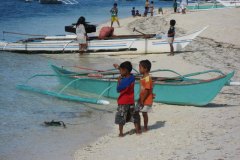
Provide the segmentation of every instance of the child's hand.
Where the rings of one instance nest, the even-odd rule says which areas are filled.
[[[144,103],[144,102],[145,101],[140,98],[139,101],[139,103],[142,107]]]
[[[113,64],[114,68],[119,69],[119,65],[117,64]]]
[[[118,78],[118,80],[119,82],[122,78],[120,75]]]
[[[153,93],[153,99],[155,99],[156,95],[156,94]]]

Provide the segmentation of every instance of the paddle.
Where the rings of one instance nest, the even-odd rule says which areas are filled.
[[[84,67],[80,66],[62,66],[62,68],[65,67],[73,67],[83,70],[87,70],[99,72],[106,72],[114,70],[117,70],[115,69],[103,70],[99,70],[91,68]]]
[[[146,35],[146,34],[140,31],[138,31],[134,26],[133,31],[134,33],[135,31],[142,34],[142,35]]]
[[[145,39],[146,38],[150,38],[151,36],[144,33],[138,30],[134,27],[133,30],[134,33],[135,31],[143,35]]]

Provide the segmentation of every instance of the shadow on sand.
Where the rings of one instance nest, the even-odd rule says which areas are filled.
[[[156,124],[150,125],[148,126],[149,130],[149,131],[160,128],[165,126],[165,122],[167,121],[158,121],[156,122],[154,123]],[[135,134],[136,132],[136,130],[135,129],[131,129],[131,130],[126,132],[125,134],[124,132],[124,136],[129,135]]]
[[[234,93],[222,92],[221,93],[221,94],[230,95],[240,95],[240,94]]]
[[[196,107],[205,108],[213,108],[226,107],[235,107],[239,105],[224,104],[210,103],[204,106],[198,106]]]
[[[155,124],[149,126],[149,130],[152,130],[160,128],[165,126],[166,121],[156,121]]]

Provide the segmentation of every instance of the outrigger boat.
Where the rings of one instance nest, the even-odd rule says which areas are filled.
[[[202,106],[206,105],[212,101],[217,95],[224,86],[230,83],[230,79],[234,76],[234,71],[228,74],[224,74],[218,70],[209,70],[209,71],[193,73],[185,75],[181,75],[175,71],[169,70],[157,70],[151,72],[171,72],[177,74],[177,76],[168,78],[169,77],[153,77],[154,83],[154,91],[155,97],[154,101],[168,104],[181,105],[185,105]],[[35,75],[28,80],[41,76],[56,76],[61,84],[66,85],[59,92],[55,93],[48,91],[43,91],[33,88],[26,84],[18,85],[18,88],[37,92],[66,99],[73,100],[77,100],[76,96],[62,95],[63,91],[67,88],[72,88],[76,90],[81,91],[88,93],[99,95],[98,99],[93,99],[92,101],[88,99],[87,100],[80,98],[80,101],[83,102],[95,103],[99,104],[97,100],[103,97],[101,96],[112,98],[117,98],[119,94],[116,90],[117,84],[117,80],[116,75],[119,74],[115,71],[109,70],[110,71],[100,72],[102,76],[89,76],[93,74],[91,73],[100,73],[98,72],[90,72],[91,74],[87,73],[80,73],[66,70],[66,69],[52,65],[51,66],[54,71],[55,71],[56,75]],[[191,77],[207,73],[216,73],[219,75],[214,78],[208,79],[199,79],[189,78]],[[139,88],[139,83],[140,82],[136,81],[135,88],[135,99],[137,100]],[[140,78],[136,72],[136,79]],[[99,103],[104,105],[105,103]]]
[[[90,37],[88,44],[88,49],[86,52],[90,54],[102,54],[108,52],[113,52],[110,54],[138,54],[157,53],[170,52],[170,48],[167,39],[157,39],[155,33],[151,35],[126,35],[109,37],[108,39],[100,40],[96,37]],[[23,40],[15,42],[10,42],[0,41],[0,50],[13,52],[34,53],[70,53],[79,51],[79,46],[76,40],[76,35],[68,35],[64,36],[48,36],[40,38],[35,38]],[[193,39],[206,29],[207,27],[191,34],[184,36],[175,38],[173,45],[175,50],[176,51],[180,51],[193,41]],[[103,53],[97,53],[101,51]]]
[[[227,7],[240,7],[240,0],[216,0],[219,2],[223,5]]]
[[[216,1],[212,2],[200,1],[194,1],[190,3],[188,3],[187,8],[189,10],[194,11],[198,11],[211,10],[222,9],[226,8],[225,6],[220,3]]]

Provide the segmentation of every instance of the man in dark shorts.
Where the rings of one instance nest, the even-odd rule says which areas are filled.
[[[170,52],[169,56],[174,56],[174,49],[173,45],[175,34],[175,27],[174,27],[176,23],[176,21],[172,19],[171,21],[170,19],[170,27],[168,31],[168,42],[170,45]]]

